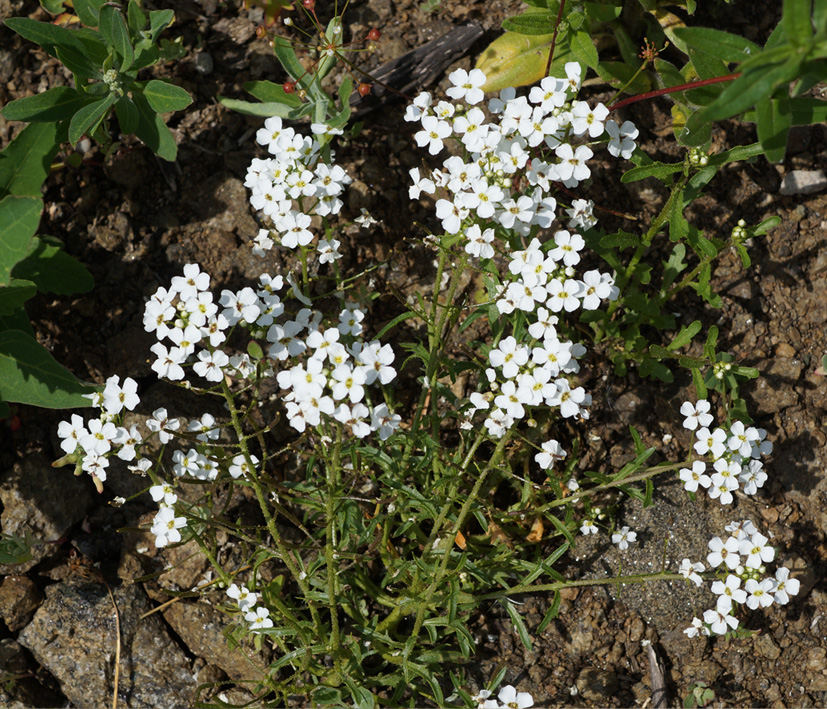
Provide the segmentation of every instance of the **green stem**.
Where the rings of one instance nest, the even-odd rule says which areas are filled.
[[[336,587],[336,580],[338,575],[336,530],[335,526],[337,501],[339,497],[339,473],[341,462],[341,448],[343,436],[343,425],[337,422],[333,448],[332,460],[326,461],[326,474],[327,492],[325,504],[326,531],[325,538],[325,555],[327,574],[328,608],[331,626],[329,647],[333,657],[336,674],[341,675],[340,639]]]

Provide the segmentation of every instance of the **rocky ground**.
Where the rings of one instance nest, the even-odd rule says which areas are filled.
[[[745,389],[749,408],[775,444],[769,483],[758,497],[737,500],[736,518],[752,518],[774,534],[784,561],[802,581],[802,592],[791,604],[752,615],[753,638],[735,641],[688,639],[681,631],[710,600],[678,586],[598,587],[566,593],[559,618],[533,637],[533,650],[526,650],[497,606],[473,622],[478,645],[473,675],[482,684],[504,664],[507,682],[530,692],[541,706],[633,706],[652,701],[649,662],[643,640],[650,640],[665,668],[669,706],[678,706],[696,681],[713,687],[717,706],[827,706],[827,601],[824,581],[827,523],[826,435],[827,381],[814,373],[827,345],[827,198],[824,193],[783,195],[778,191],[785,173],[827,165],[824,125],[794,130],[785,163],[775,166],[762,160],[725,169],[691,211],[692,222],[711,233],[728,233],[739,218],[753,224],[775,214],[782,225],[749,247],[754,266],[745,273],[735,252],[718,261],[713,277],[725,306],[716,312],[689,297],[673,304],[682,324],[698,319],[721,328],[721,347],[763,374]],[[112,601],[120,611],[122,706],[190,706],[199,685],[248,677],[249,663],[225,647],[223,617],[211,605],[186,598],[170,603],[167,591],[192,588],[208,569],[186,546],[157,553],[146,527],[155,509],[145,493],[120,509],[109,504],[113,497],[139,494],[144,484],[126,474],[112,476],[100,497],[85,478],[49,466],[59,455],[55,430],[64,413],[18,407],[20,427],[0,426],[0,497],[3,533],[30,531],[51,543],[38,547],[31,563],[0,569],[5,575],[0,586],[0,706],[101,706],[111,693],[116,633]],[[236,4],[203,0],[173,4],[187,55],[158,71],[191,92],[196,103],[170,120],[180,149],[177,164],[165,165],[138,143],[128,143],[108,161],[91,145],[80,167],[59,169],[48,181],[43,232],[58,236],[95,276],[94,291],[75,298],[40,298],[29,312],[41,341],[79,377],[100,383],[114,373],[138,378],[147,413],[181,395],[155,383],[147,358],[151,341],[141,324],[144,299],[189,262],[199,262],[220,289],[257,278],[259,266],[248,245],[258,229],[243,183],[246,167],[258,151],[252,136],[259,123],[217,105],[217,95],[243,98],[242,81],[282,78],[267,42],[255,38],[256,16]],[[427,203],[411,203],[407,196],[408,169],[423,164],[399,102],[364,117],[364,132],[340,148],[339,159],[353,177],[346,210],[352,218],[364,207],[382,221],[370,234],[352,232],[347,256],[357,265],[390,259],[382,278],[404,292],[428,276],[419,225],[433,222]],[[633,423],[664,460],[681,460],[689,443],[677,410],[690,389],[687,377],[665,387],[631,375],[620,379],[595,358],[583,382],[595,397],[590,426],[594,438],[583,465],[623,465],[631,449],[627,426]],[[470,67],[505,17],[520,6],[513,2],[444,2],[433,12],[415,0],[356,0],[345,15],[346,30],[358,36],[375,26],[384,34],[370,68],[442,35],[465,20],[478,21],[486,32],[454,66]],[[691,503],[676,483],[658,488],[659,503],[646,511],[627,504],[622,521],[638,530],[640,543],[623,560],[624,570],[650,570],[670,537],[669,558],[704,557],[707,539],[721,531],[733,513],[708,500]],[[61,66],[5,28],[0,28],[0,104],[70,81]],[[665,198],[655,183],[620,184],[617,174],[598,171],[588,191],[600,205],[646,216]],[[680,154],[669,134],[669,104],[663,99],[628,112],[641,130],[640,146],[656,159]],[[772,11],[738,0],[708,8],[708,23],[759,38],[778,20]],[[606,576],[620,561],[604,541],[579,548],[567,571],[584,578]],[[755,141],[753,127],[727,123],[715,130],[715,150]],[[0,0],[0,16],[42,16],[35,1]],[[530,630],[539,626],[549,599],[530,598],[520,607]],[[0,119],[0,147],[20,128]]]

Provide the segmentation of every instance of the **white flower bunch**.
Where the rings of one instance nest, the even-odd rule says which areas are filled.
[[[343,131],[321,124],[314,124],[310,127],[315,137],[299,135],[292,127],[284,127],[280,117],[269,117],[256,135],[256,141],[267,148],[272,157],[265,159],[254,159],[248,169],[245,185],[251,189],[250,204],[272,223],[272,229],[261,229],[254,241],[253,253],[262,256],[274,246],[273,231],[278,234],[282,246],[292,249],[309,246],[315,237],[309,229],[312,215],[325,216],[338,214],[343,204],[339,196],[351,180],[342,167],[322,160],[323,135],[328,138]],[[317,247],[324,263],[337,260],[339,242],[335,240],[320,240]]]
[[[696,405],[686,401],[679,411],[685,416],[684,427],[695,432],[694,450],[699,455],[711,455],[714,473],[707,475],[707,462],[700,460],[693,461],[692,468],[683,468],[678,472],[686,490],[696,492],[699,486],[706,488],[711,499],[718,499],[722,505],[732,504],[734,492],[741,488],[746,495],[754,495],[765,483],[767,476],[763,469],[764,465],[760,458],[772,453],[772,443],[766,440],[766,429],[747,427],[740,421],[735,420],[727,430],[720,427],[710,430],[714,419],[710,412],[710,403],[706,400],[699,400]]]
[[[468,158],[449,156],[442,167],[423,177],[417,167],[410,171],[413,183],[408,193],[412,199],[441,190],[447,195],[436,200],[436,213],[446,234],[461,234],[466,253],[475,258],[490,259],[499,250],[510,261],[495,303],[500,315],[522,313],[531,323],[519,343],[513,334],[501,339],[490,352],[488,376],[491,392],[472,395],[466,428],[476,411],[489,410],[485,423],[490,436],[500,437],[535,406],[558,408],[563,417],[587,418],[591,397],[580,386],[572,389],[566,376],[580,371],[577,359],[587,352],[582,345],[559,339],[557,331],[558,313],[597,309],[604,299],[617,299],[619,292],[611,275],[589,270],[578,277],[576,269],[586,242],[578,232],[559,228],[545,244],[534,235],[538,229],[549,229],[556,220],[557,200],[549,194],[555,181],[573,189],[590,175],[587,162],[594,154],[586,144],[574,145],[575,140],[594,140],[604,133],[608,109],[600,103],[593,110],[586,102],[572,100],[580,86],[580,67],[575,61],[566,65],[566,79],[547,77],[526,96],[517,97],[515,89],[506,89],[487,106],[497,119],[488,123],[477,104],[484,99],[479,88],[486,79],[480,70],[452,72],[448,94],[454,100],[464,99],[466,105],[435,100],[423,91],[406,110],[406,121],[418,121],[423,128],[413,138],[433,156],[442,152],[446,140],[454,139],[464,146]],[[570,228],[588,229],[596,223],[589,200],[575,200],[568,210]],[[611,155],[628,157],[634,148],[633,138],[638,134],[630,123],[612,132]],[[526,248],[512,251],[510,241],[532,237]]]
[[[273,627],[273,621],[269,617],[269,609],[262,606],[255,606],[258,599],[258,594],[249,591],[246,586],[239,586],[233,582],[227,590],[227,595],[235,601],[239,610],[243,615],[253,632],[259,632]]]
[[[489,690],[481,690],[471,699],[477,703],[478,709],[528,709],[534,705],[533,699],[530,693],[524,692],[519,692],[511,685],[505,685],[500,690],[496,699],[492,698],[492,692]]]
[[[721,635],[737,628],[740,623],[733,613],[738,605],[745,605],[751,610],[767,607],[774,603],[784,605],[800,590],[800,581],[789,578],[789,569],[782,566],[777,569],[774,576],[766,576],[766,564],[775,559],[775,549],[768,545],[769,539],[759,532],[750,520],[729,523],[725,529],[731,534],[725,541],[716,536],[709,543],[710,552],[707,556],[707,562],[717,577],[710,588],[717,597],[716,608],[707,610],[703,613],[703,620],[696,617],[684,631],[690,638],[699,635]],[[679,572],[698,586],[702,584],[701,574],[705,566],[700,562],[693,563],[688,559],[683,559]]]

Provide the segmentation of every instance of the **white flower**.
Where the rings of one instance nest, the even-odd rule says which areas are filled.
[[[636,532],[630,531],[629,526],[624,526],[616,533],[612,534],[612,543],[617,544],[619,549],[622,551],[628,550],[629,543],[636,541]]]
[[[236,601],[241,611],[245,612],[253,608],[257,602],[258,596],[257,594],[250,591],[243,585],[239,587],[237,584],[233,583],[227,590],[227,595]]]
[[[609,153],[615,157],[620,156],[628,161],[635,149],[634,139],[638,137],[639,132],[632,122],[626,121],[619,127],[614,121],[610,120],[605,123],[605,129],[610,137],[608,148]]]
[[[700,426],[704,428],[709,426],[713,421],[713,416],[709,413],[710,409],[710,404],[708,400],[701,399],[694,405],[688,401],[683,403],[680,409],[680,413],[686,417],[683,424],[684,428],[695,431]]]
[[[558,441],[552,439],[543,443],[541,447],[541,451],[535,455],[535,460],[543,470],[547,470],[553,467],[556,461],[564,459],[567,455]]]
[[[238,454],[233,459],[228,471],[233,478],[248,477],[250,470],[247,460],[243,454]],[[254,467],[259,462],[256,456],[251,455],[250,459]]]
[[[156,502],[161,502],[163,499],[163,504],[170,507],[177,501],[178,497],[173,488],[170,484],[160,481],[160,484],[149,487],[149,492],[152,498]]]
[[[763,608],[771,605],[774,599],[772,591],[775,584],[773,579],[768,578],[758,581],[755,579],[748,579],[745,584],[745,591],[750,594],[746,601],[746,605],[753,610],[757,609],[759,606]]]
[[[515,688],[511,685],[507,685],[502,688],[498,694],[498,698],[502,705],[510,709],[527,709],[534,705],[533,698],[529,693],[523,692],[517,692]]]
[[[437,155],[444,147],[443,140],[453,133],[451,126],[448,122],[440,120],[435,116],[431,115],[427,115],[422,118],[422,130],[416,133],[414,136],[415,141],[419,147],[423,147],[428,146],[428,150],[431,155]]]
[[[773,547],[767,546],[768,538],[760,533],[754,533],[749,539],[745,538],[740,540],[739,545],[739,554],[747,555],[747,559],[744,563],[745,567],[759,569],[763,563],[767,563],[773,560],[775,556],[775,551]]]
[[[480,89],[485,83],[486,77],[483,71],[479,69],[473,69],[470,73],[463,69],[458,69],[448,75],[449,81],[453,84],[445,93],[454,100],[459,100],[464,99],[470,106],[481,102],[484,98],[484,92]]]
[[[599,530],[597,526],[592,519],[585,519],[583,523],[580,528],[580,532],[584,535],[597,534]]]
[[[684,558],[681,563],[679,573],[692,582],[697,586],[701,586],[702,580],[699,574],[704,571],[704,565],[699,562],[692,563],[689,558]]]
[[[79,443],[80,439],[89,434],[84,425],[84,419],[80,416],[76,414],[71,414],[71,421],[64,421],[59,424],[58,429],[58,435],[62,440],[60,445],[63,451],[68,454],[74,453]]]
[[[251,624],[250,627],[252,631],[259,631],[263,629],[273,628],[273,622],[269,617],[269,609],[262,607],[258,608],[250,611],[245,614],[245,620]]]
[[[708,610],[704,612],[704,622],[710,626],[711,632],[720,635],[725,634],[729,628],[734,629],[738,627],[738,620],[733,616],[727,613],[723,613],[717,610]]]
[[[739,549],[739,541],[730,535],[725,543],[718,537],[714,537],[708,544],[711,552],[707,557],[707,561],[710,567],[714,569],[725,563],[728,569],[733,570],[740,564]]]
[[[776,572],[773,590],[774,598],[775,602],[781,605],[786,605],[789,601],[789,596],[793,596],[798,594],[800,589],[800,583],[797,579],[789,578],[790,569],[784,567],[779,567]]]
[[[706,462],[699,460],[695,460],[692,465],[692,469],[684,468],[680,469],[679,474],[680,479],[684,484],[685,489],[690,492],[696,492],[700,484],[705,488],[709,488],[712,482],[709,476],[705,474],[706,468]]]
[[[171,543],[176,543],[181,541],[181,535],[178,530],[186,525],[186,518],[182,517],[175,517],[175,513],[173,507],[163,506],[159,511],[154,518],[151,531],[156,537],[155,542],[156,547],[160,548],[166,546]]]

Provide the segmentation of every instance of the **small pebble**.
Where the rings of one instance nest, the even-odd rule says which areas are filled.
[[[195,55],[195,70],[202,75],[208,75],[213,71],[214,63],[212,56],[206,52],[201,52]]]

